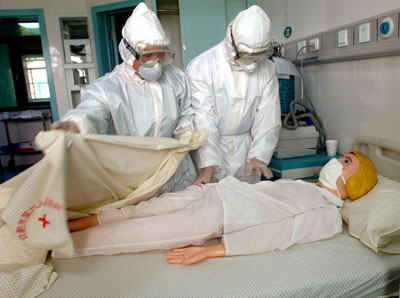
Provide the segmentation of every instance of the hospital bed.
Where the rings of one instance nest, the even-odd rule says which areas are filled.
[[[398,296],[400,280],[400,255],[374,251],[365,245],[358,239],[349,235],[349,232],[345,225],[344,232],[329,239],[305,244],[297,244],[284,251],[277,251],[255,255],[210,259],[193,266],[169,265],[164,256],[166,252],[154,252],[108,256],[97,256],[74,259],[59,259],[51,260],[58,277],[52,286],[39,297],[152,297],[274,297],[373,297],[391,294]],[[400,182],[400,163],[393,158],[400,153],[400,145],[389,143],[379,139],[361,138],[356,142],[355,147],[370,155],[377,167],[379,174]]]

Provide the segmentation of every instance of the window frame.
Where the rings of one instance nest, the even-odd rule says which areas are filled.
[[[50,94],[49,79],[48,81],[47,75],[46,62],[44,56],[41,54],[22,54],[21,57],[22,61],[22,65],[25,79],[25,83],[27,92],[27,100],[28,104],[43,103],[50,103],[50,98],[51,100]],[[26,59],[24,58],[34,58],[37,57],[41,57],[45,65],[43,68],[35,68],[44,70],[46,78],[46,82],[41,82],[35,83],[34,81],[32,84],[29,75],[29,70],[27,66]],[[30,86],[36,84],[43,84],[45,83],[47,85],[48,93],[49,93],[49,97],[43,98],[32,98],[32,95]]]

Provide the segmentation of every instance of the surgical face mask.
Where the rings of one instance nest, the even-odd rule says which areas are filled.
[[[340,198],[340,194],[338,190],[337,185],[336,183],[338,178],[341,177],[345,185],[346,181],[342,174],[343,169],[343,165],[336,159],[334,158],[329,161],[321,170],[319,176],[319,180],[321,184],[329,188],[330,189],[335,190],[339,193],[338,194]]]
[[[239,68],[245,71],[250,73],[255,71],[256,70],[258,66],[258,62],[254,62],[250,64],[243,63],[243,60],[242,62],[240,58],[238,61],[237,59],[238,65],[239,63]]]
[[[162,66],[160,62],[157,63],[151,67],[147,67],[142,65],[139,66],[138,70],[138,74],[144,79],[151,81],[157,81],[160,77],[162,73]]]

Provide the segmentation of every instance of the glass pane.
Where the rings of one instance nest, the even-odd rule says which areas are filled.
[[[78,86],[87,85],[89,82],[89,78],[88,69],[73,69],[74,85],[80,85]]]
[[[87,23],[87,18],[62,18],[64,19],[60,19],[63,37],[63,39],[87,39],[89,38],[88,34]]]
[[[43,56],[35,55],[29,55],[23,56],[23,63],[27,88],[28,92],[28,100],[31,102],[44,101],[48,101],[50,97],[49,88],[47,77],[46,65]]]
[[[43,83],[47,83],[47,74],[46,69],[33,69],[32,71],[31,69],[32,77],[34,82]]]
[[[39,91],[40,97],[38,97],[42,99],[45,98],[50,98],[49,85],[46,83],[38,83],[39,87]]]
[[[89,58],[90,52],[90,46],[86,44],[80,44],[78,45],[70,45],[71,61],[74,63],[82,63],[91,62],[91,55]]]
[[[72,103],[73,108],[75,108],[79,105],[80,101],[80,91],[71,91]]]
[[[20,34],[23,36],[33,36],[40,35],[40,30],[39,23],[37,22],[20,22],[19,24],[18,22],[19,30]]]
[[[43,58],[39,60],[40,59],[34,58],[27,58],[26,60],[26,64],[28,69],[41,68],[45,68],[46,66],[45,62]],[[35,60],[36,59],[38,60]]]

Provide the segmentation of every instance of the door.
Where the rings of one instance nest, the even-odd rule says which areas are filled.
[[[122,29],[126,21],[132,13],[133,9],[137,6],[137,4],[144,1],[134,1],[130,0],[116,3],[91,7],[92,13],[94,33],[99,75],[100,77],[107,73],[112,71],[116,65],[120,64],[122,60],[119,54],[118,47],[119,43],[122,38]]]
[[[9,59],[0,59],[0,96],[1,100],[0,103],[0,108],[4,108],[15,107],[17,106],[17,101],[12,71]],[[9,57],[8,48],[8,44],[0,44],[0,57]]]
[[[227,26],[231,22],[238,12],[255,3],[257,1],[233,0],[204,0],[200,1],[186,0],[179,0],[179,4],[183,58],[184,69],[187,66],[191,59],[217,44],[225,38]]]

